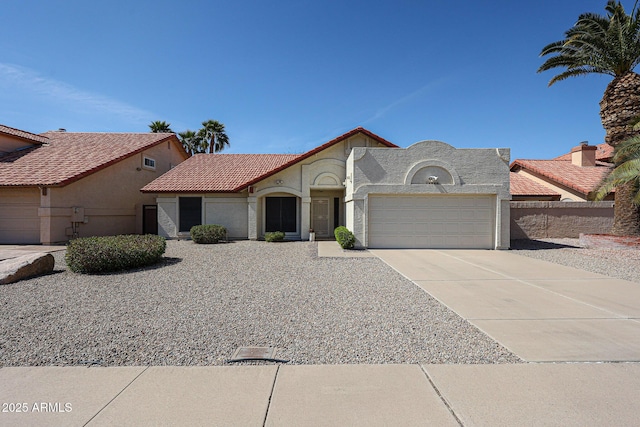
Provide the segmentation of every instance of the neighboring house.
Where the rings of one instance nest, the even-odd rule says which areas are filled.
[[[254,154],[197,154],[144,187],[141,192],[155,195],[158,207],[159,234],[169,238],[186,237],[194,224],[223,224],[232,239],[259,239],[268,231],[284,231],[289,239],[308,239],[311,228],[318,238],[331,237],[336,226],[345,225],[354,233],[359,247],[472,248],[506,248],[509,244],[509,149],[457,149],[442,142],[424,141],[403,149],[363,128],[357,128],[306,153],[298,155]]]
[[[510,172],[510,189],[513,201],[559,201],[561,197],[561,194],[544,185],[527,177],[523,174],[514,172]]]
[[[62,130],[47,132],[39,135],[0,125],[0,243],[45,244],[63,242],[74,236],[109,235],[131,233],[156,232],[156,214],[154,198],[139,191],[145,185],[185,160],[188,156],[175,134],[131,133],[73,133]]]
[[[512,188],[511,187],[512,201],[546,201],[551,200],[574,201],[588,201],[591,195],[598,187],[603,178],[607,176],[612,167],[611,160],[613,149],[606,144],[595,146],[583,144],[573,148],[571,152],[551,160],[529,160],[517,159],[510,165]],[[613,200],[613,194],[609,194],[607,200]]]

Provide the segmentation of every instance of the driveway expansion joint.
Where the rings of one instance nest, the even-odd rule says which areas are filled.
[[[447,409],[456,421],[461,427],[465,427],[463,423],[457,415],[450,404],[440,391],[422,364],[419,364],[420,368],[427,379],[431,386],[434,390]]]

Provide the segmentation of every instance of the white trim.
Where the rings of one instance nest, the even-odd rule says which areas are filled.
[[[146,155],[143,155],[142,162],[142,168],[149,170],[156,170],[156,160],[153,158]]]

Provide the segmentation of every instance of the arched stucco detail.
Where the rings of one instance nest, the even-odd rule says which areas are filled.
[[[313,186],[342,186],[341,180],[336,174],[328,172],[324,172],[326,173],[321,173],[317,175],[313,182]]]
[[[422,170],[428,168],[433,168],[447,173],[451,179],[451,182],[446,182],[444,176],[439,176],[438,184],[449,184],[460,185],[461,181],[459,175],[453,166],[445,162],[434,159],[428,159],[414,164],[409,170],[405,176],[404,184],[408,185],[412,184],[415,176]],[[418,184],[423,184],[426,182],[421,182]]]
[[[417,151],[426,150],[436,150],[440,151],[453,152],[457,150],[454,146],[441,141],[435,140],[424,140],[415,143],[406,148],[409,150],[419,150]]]
[[[303,197],[302,192],[291,188],[281,187],[272,187],[256,191],[255,196],[261,198],[274,193],[287,194],[293,195],[297,197],[302,198]]]
[[[336,188],[344,188],[343,182],[346,176],[346,168],[345,161],[330,158],[320,159],[307,165],[303,165],[303,172],[302,176],[303,182],[303,188]]]

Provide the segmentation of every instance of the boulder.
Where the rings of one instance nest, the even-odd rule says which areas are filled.
[[[29,254],[1,261],[0,262],[0,285],[14,283],[18,281],[40,275],[52,273],[55,262],[54,258],[50,253],[37,253]]]

